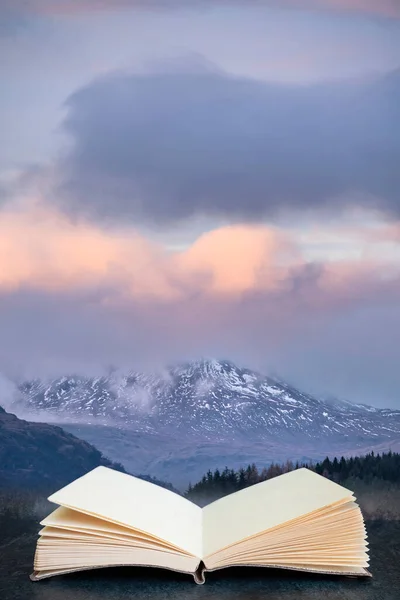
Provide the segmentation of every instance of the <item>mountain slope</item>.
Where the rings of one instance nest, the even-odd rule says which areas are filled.
[[[77,438],[59,427],[43,423],[33,423],[18,419],[15,415],[8,413],[0,406],[0,487],[27,485],[31,487],[46,487],[57,488],[84,474],[88,471],[100,465],[108,466],[123,471],[123,467],[112,462],[104,457],[95,447],[84,441]]]
[[[126,374],[113,373],[108,376],[94,379],[78,376],[62,378],[50,381],[36,380],[19,384],[19,398],[14,410],[42,415],[60,421],[106,424],[127,427],[134,431],[177,435],[181,438],[216,441],[247,440],[279,440],[283,442],[329,440],[351,440],[358,443],[372,441],[376,443],[400,438],[400,411],[374,408],[370,406],[316,399],[275,378],[266,377],[250,370],[240,368],[228,361],[203,360],[171,367],[161,374],[130,373]]]

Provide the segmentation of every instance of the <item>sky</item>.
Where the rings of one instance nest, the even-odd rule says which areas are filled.
[[[281,376],[307,392],[400,409],[400,8],[399,0],[212,0],[114,0],[0,0],[0,129],[3,135],[0,149],[0,378],[3,382],[23,377],[47,377],[74,372],[97,374],[113,365],[125,370],[153,370],[178,361],[207,357],[230,359],[241,365]]]

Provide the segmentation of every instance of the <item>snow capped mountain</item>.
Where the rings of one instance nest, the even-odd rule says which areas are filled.
[[[362,454],[373,449],[379,451],[398,448],[400,443],[400,411],[376,408],[333,398],[318,399],[275,377],[268,377],[222,360],[201,360],[172,366],[159,373],[123,373],[114,371],[102,377],[67,376],[52,380],[37,380],[21,382],[13,404],[8,403],[7,409],[30,420],[51,421],[62,425],[64,429],[93,444],[112,460],[120,462],[131,472],[144,472],[173,483],[181,489],[202,476],[210,468],[238,468],[254,461],[260,468],[272,461],[320,459],[327,455]]]
[[[135,431],[178,435],[182,438],[193,438],[207,440],[278,440],[282,442],[293,442],[297,440],[352,440],[357,443],[370,440],[376,443],[400,437],[400,411],[352,404],[346,401],[319,400],[275,378],[267,377],[248,369],[240,368],[228,361],[201,360],[168,367],[165,372],[152,374],[136,373],[123,374],[115,372],[101,378],[90,378],[79,376],[64,377],[50,381],[35,380],[19,384],[19,397],[13,408],[18,413],[35,414],[42,419],[96,424],[105,423],[128,428]]]

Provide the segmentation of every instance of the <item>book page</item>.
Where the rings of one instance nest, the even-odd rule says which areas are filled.
[[[170,543],[195,556],[200,557],[202,549],[202,510],[197,506],[177,494],[144,480],[104,467],[98,467],[47,498],[54,503],[69,508],[138,530]]]
[[[193,556],[187,556],[154,550],[120,547],[91,546],[89,550],[86,544],[65,544],[62,548],[40,547],[35,555],[34,566],[36,577],[40,578],[40,573],[62,570],[81,570],[85,568],[98,568],[112,566],[147,566],[165,568],[181,572],[194,573],[198,567],[199,559]]]
[[[351,491],[307,469],[303,468],[285,474],[258,484],[235,493],[210,504],[203,509],[203,557],[210,555],[230,545],[296,518],[334,503],[350,499],[354,496]]]

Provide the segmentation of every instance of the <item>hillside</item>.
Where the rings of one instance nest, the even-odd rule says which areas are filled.
[[[100,465],[106,466],[124,471],[122,466],[112,462],[106,458],[92,445],[66,432],[60,427],[43,423],[34,423],[22,420],[0,408],[0,488],[22,486],[50,488],[54,489],[61,486],[82,475],[86,472]]]

